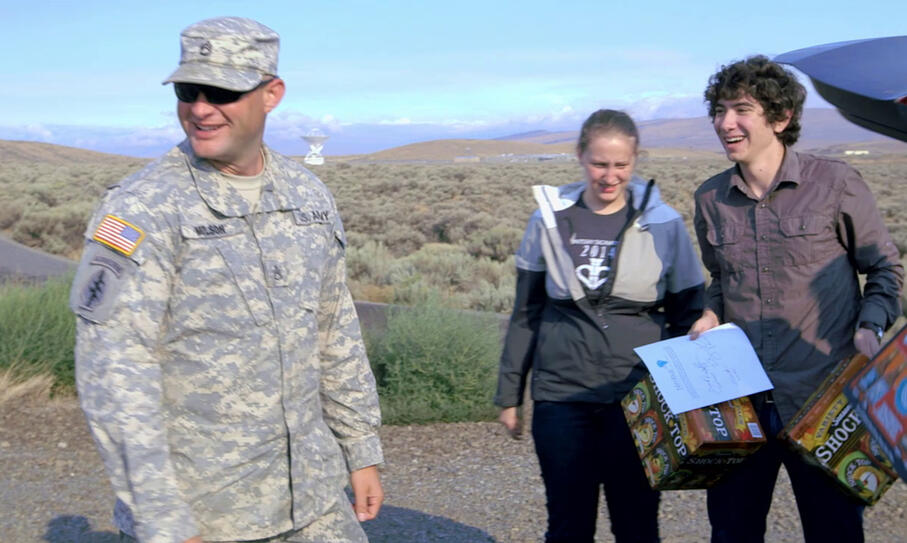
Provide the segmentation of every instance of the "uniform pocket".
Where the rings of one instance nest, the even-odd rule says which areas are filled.
[[[178,262],[179,274],[179,284],[175,286],[175,296],[179,301],[174,307],[181,316],[194,318],[199,303],[207,304],[204,309],[216,313],[207,315],[205,327],[221,328],[236,330],[251,324],[249,317],[258,326],[264,326],[272,321],[271,306],[262,273],[260,257],[257,250],[246,234],[246,226],[243,220],[237,218],[215,221],[206,218],[208,223],[199,220],[187,221],[181,227],[183,245]]]
[[[271,322],[272,316],[272,310],[270,300],[264,284],[260,276],[260,264],[257,257],[252,263],[248,258],[244,258],[236,248],[228,243],[219,243],[217,249],[226,263],[231,273],[233,279],[241,293],[247,307],[258,326],[264,326]]]

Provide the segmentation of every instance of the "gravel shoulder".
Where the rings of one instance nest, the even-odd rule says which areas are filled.
[[[382,475],[387,498],[380,518],[365,524],[372,543],[411,542],[522,542],[541,541],[545,527],[544,493],[530,439],[515,441],[505,436],[496,423],[459,423],[418,426],[384,427],[381,432],[387,463]],[[113,543],[117,541],[110,519],[113,499],[104,470],[75,399],[0,404],[0,543]],[[664,492],[660,514],[663,542],[707,542],[709,534],[704,491]],[[865,516],[865,530],[868,542],[907,542],[907,485],[901,480]],[[783,470],[775,494],[766,542],[802,542],[796,508]],[[612,541],[603,505],[596,542]]]

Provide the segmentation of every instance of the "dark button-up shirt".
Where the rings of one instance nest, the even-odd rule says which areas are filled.
[[[858,322],[866,321],[888,328],[899,314],[899,295],[904,273],[897,251],[877,209],[874,198],[859,173],[844,162],[788,151],[771,188],[759,199],[746,184],[736,166],[708,179],[696,192],[695,227],[704,263],[712,278],[707,293],[707,307],[713,310],[722,322],[732,322],[743,328],[775,387],[773,394],[783,421],[789,420],[837,362],[854,354],[853,336]],[[862,294],[856,274],[867,275]]]

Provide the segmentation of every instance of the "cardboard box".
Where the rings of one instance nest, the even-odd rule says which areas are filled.
[[[760,447],[765,441],[757,416],[748,398],[740,398],[676,415],[671,411],[651,377],[647,375],[620,401],[651,487],[660,490],[706,488]]]
[[[880,351],[876,356],[851,379],[844,388],[844,394],[848,398],[882,451],[890,460],[897,474],[907,482],[907,326],[904,326]]]
[[[876,503],[897,478],[890,461],[872,438],[858,413],[848,401],[843,392],[845,386],[869,361],[864,355],[857,355],[849,360],[842,362],[823,382],[779,435],[810,462],[820,467],[838,482],[841,488],[856,498],[869,505]]]

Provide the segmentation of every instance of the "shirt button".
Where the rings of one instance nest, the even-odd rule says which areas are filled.
[[[772,337],[773,336],[773,332],[772,331],[768,331],[767,334],[768,337]]]
[[[768,298],[767,300],[766,298],[766,304],[768,305],[772,304],[773,300],[772,298]]]
[[[762,272],[768,272],[769,270],[770,269],[766,266],[763,266],[762,268]]]
[[[765,240],[767,240],[767,236],[766,234],[762,234],[760,237],[760,239],[764,241]]]
[[[764,208],[768,205],[765,203],[761,203],[760,206],[760,208]]]

